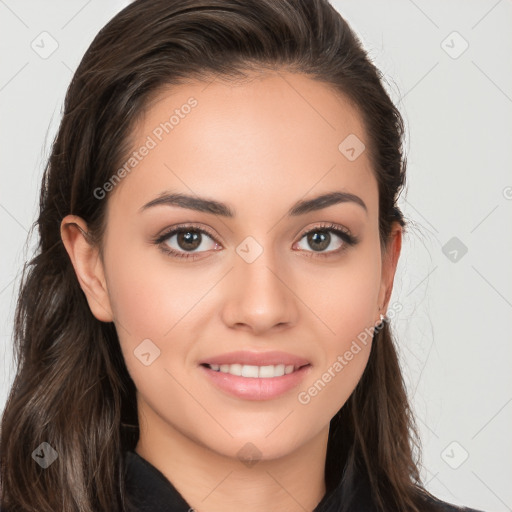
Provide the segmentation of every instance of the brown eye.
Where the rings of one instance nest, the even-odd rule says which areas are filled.
[[[195,250],[199,247],[202,240],[202,234],[191,230],[182,231],[177,234],[177,243],[180,248],[187,251]]]
[[[163,251],[173,257],[182,258],[194,258],[213,249],[221,248],[220,246],[213,237],[213,236],[203,229],[195,226],[180,226],[169,230],[155,239],[154,243],[160,247]]]
[[[318,230],[319,231],[311,232],[306,235],[308,244],[313,250],[318,251],[323,251],[329,246],[331,239],[330,233],[326,231],[322,231]]]
[[[201,252],[213,249],[216,245],[216,242],[205,232],[196,228],[193,229],[189,228],[180,228],[174,230],[166,235],[163,241],[171,250],[178,252],[182,251],[189,252],[195,251],[196,252]],[[202,250],[198,251],[197,250],[202,247]]]
[[[327,256],[339,253],[350,246],[354,246],[358,243],[358,239],[347,231],[333,224],[326,226],[320,226],[304,233],[297,245],[300,250],[307,252],[311,254],[318,253],[318,256]]]

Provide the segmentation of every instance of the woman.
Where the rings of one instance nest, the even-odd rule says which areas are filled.
[[[62,122],[44,175],[38,221],[40,250],[26,268],[17,309],[15,337],[19,366],[3,417],[1,446],[2,510],[77,511],[197,510],[203,512],[240,510],[389,511],[460,510],[433,497],[422,486],[414,450],[418,444],[388,321],[396,306],[390,300],[405,222],[396,202],[405,180],[405,158],[402,153],[403,121],[380,83],[380,75],[345,22],[326,0],[136,0],[111,20],[97,35],[76,71],[67,94]]]

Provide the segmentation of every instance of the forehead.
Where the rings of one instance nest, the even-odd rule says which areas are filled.
[[[236,211],[255,204],[247,199],[258,197],[259,210],[280,203],[290,204],[300,198],[333,190],[344,190],[361,195],[371,211],[377,198],[377,189],[367,150],[361,149],[370,146],[359,113],[345,97],[328,86],[302,75],[280,71],[253,75],[241,82],[216,79],[208,81],[192,81],[160,90],[147,105],[132,134],[133,150],[140,154],[115,192],[126,206],[135,209],[164,191],[170,190],[210,197],[235,205]],[[344,153],[347,144],[362,152],[355,160]]]

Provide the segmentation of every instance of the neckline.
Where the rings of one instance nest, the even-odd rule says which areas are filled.
[[[130,512],[190,512],[194,510],[190,505],[163,473],[136,452],[128,449],[124,455],[125,468],[126,510]],[[351,512],[372,512],[377,510],[371,496],[371,487],[367,478],[359,477],[353,497],[344,496],[341,481],[331,490],[325,494],[312,512],[337,512],[342,508],[344,499],[350,499]],[[483,512],[472,508],[461,508],[440,500],[431,495],[425,495],[425,501],[430,507],[434,506],[447,512],[462,510],[469,512]]]
[[[189,512],[194,509],[179,492],[168,478],[158,469],[136,452],[128,449],[125,453],[125,472],[126,494],[128,510],[150,512]],[[324,494],[312,512],[328,512],[338,510],[342,502],[340,484]],[[358,494],[358,504],[362,496]],[[364,510],[373,510],[365,507]]]
[[[150,512],[189,512],[193,509],[191,506],[162,472],[141,456],[135,451],[129,450],[125,452],[125,476],[126,494],[128,510]]]

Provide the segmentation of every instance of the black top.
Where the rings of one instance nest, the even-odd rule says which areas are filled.
[[[125,452],[126,472],[125,477],[128,511],[133,512],[193,512],[192,508],[164,475],[155,467],[134,451]],[[363,484],[356,492],[356,506],[351,508],[351,512],[376,512],[377,508],[371,503],[369,487]],[[339,498],[334,491],[324,496],[313,512],[335,512],[340,507],[337,505]],[[437,504],[439,512],[482,512],[477,510],[463,507],[458,507],[442,501],[436,500],[432,502]]]

